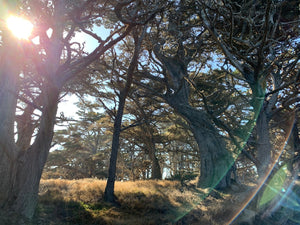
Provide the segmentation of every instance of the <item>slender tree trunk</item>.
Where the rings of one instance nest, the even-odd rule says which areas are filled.
[[[116,169],[117,158],[119,146],[119,139],[121,131],[121,126],[122,120],[125,104],[126,98],[130,90],[133,78],[133,73],[137,64],[141,43],[143,39],[144,33],[138,39],[138,34],[135,30],[134,32],[135,50],[129,66],[128,68],[126,82],[124,89],[120,91],[119,102],[117,113],[114,124],[114,128],[111,153],[109,169],[107,182],[104,195],[104,199],[108,202],[115,203],[114,186],[115,183]],[[145,33],[145,28],[144,31]]]
[[[117,157],[118,153],[119,145],[119,140],[121,129],[121,125],[123,114],[126,98],[128,91],[126,93],[124,90],[120,92],[120,97],[118,109],[114,124],[114,130],[113,135],[111,152],[110,159],[109,169],[108,173],[108,177],[106,186],[104,196],[105,201],[113,203],[115,202],[114,188],[116,172]]]
[[[154,129],[148,121],[150,121],[151,117],[150,115],[146,113],[143,107],[140,103],[138,99],[134,99],[133,97],[133,102],[134,100],[145,121],[145,125],[142,129],[144,130],[145,134],[143,140],[146,145],[146,148],[148,152],[148,155],[151,161],[151,169],[152,167],[151,179],[162,179],[162,174],[160,164],[158,159],[156,156],[156,148],[154,134]]]
[[[160,166],[158,158],[156,156],[156,148],[155,144],[154,135],[152,128],[151,129],[150,124],[146,124],[147,127],[145,128],[147,133],[146,140],[145,140],[148,144],[147,143],[148,149],[148,154],[151,161],[152,172],[151,175],[151,179],[162,179],[161,167]]]

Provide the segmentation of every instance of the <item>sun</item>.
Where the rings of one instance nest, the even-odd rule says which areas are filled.
[[[33,29],[33,25],[30,21],[20,17],[14,16],[10,16],[6,21],[8,29],[19,39],[28,39]]]

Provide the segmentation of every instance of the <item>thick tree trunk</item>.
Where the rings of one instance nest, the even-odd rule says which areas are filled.
[[[230,153],[227,151],[225,143],[205,112],[191,107],[188,102],[187,93],[188,85],[186,81],[182,86],[181,90],[175,94],[167,97],[166,100],[171,107],[188,122],[190,129],[194,136],[199,148],[201,161],[200,176],[198,183],[198,187],[223,189],[229,187],[231,184],[231,168],[234,161]]]
[[[33,144],[27,149],[18,148],[16,144],[11,144],[12,148],[7,150],[15,151],[17,153],[12,157],[8,157],[3,150],[5,143],[5,139],[1,141],[0,151],[1,157],[1,166],[0,171],[2,178],[0,188],[0,215],[4,222],[4,224],[26,224],[33,216],[37,205],[39,184],[44,165],[45,165],[51,145],[59,95],[59,89],[47,87],[43,94],[44,98],[44,105],[37,136]],[[6,140],[8,143],[9,141],[13,142],[14,139]]]
[[[270,142],[269,129],[266,112],[262,109],[258,116],[256,124],[257,140],[257,150],[256,148],[257,154],[258,164],[256,165],[258,174],[261,179],[266,174],[270,166],[271,162],[271,151],[272,147]]]
[[[197,186],[205,188],[210,187],[215,187],[219,189],[222,189],[230,186],[231,182],[230,176],[231,174],[231,168],[233,160],[230,154],[227,150],[224,142],[215,129],[212,125],[205,113],[194,109],[190,107],[181,107],[176,110],[185,117],[188,122],[195,139],[199,147],[201,161],[200,176]]]
[[[190,62],[184,54],[183,43],[179,43],[176,57],[168,57],[164,56],[160,49],[160,45],[154,46],[154,51],[157,57],[163,64],[168,73],[166,77],[168,85],[167,86],[167,94],[163,97],[169,105],[181,116],[187,121],[198,145],[201,159],[200,178],[198,182],[198,186],[206,188],[214,188],[223,189],[229,187],[231,184],[231,168],[234,161],[231,155],[227,150],[223,139],[218,132],[204,111],[193,108],[189,103],[190,86],[186,78],[188,77],[187,70],[188,63]]]
[[[0,50],[2,50],[0,54],[0,175],[1,179],[0,186],[0,209],[5,206],[8,200],[9,196],[11,196],[12,188],[15,181],[16,171],[16,165],[14,161],[18,150],[14,142],[14,129],[15,113],[17,101],[17,97],[15,93],[19,92],[18,91],[18,81],[19,67],[18,63],[12,60],[17,54],[18,50],[8,42],[8,45],[1,46]],[[6,37],[4,33],[3,39],[4,42],[7,37]]]
[[[20,156],[17,162],[18,167],[17,167],[15,183],[14,183],[12,196],[11,194],[10,198],[9,203],[9,208],[27,218],[32,218],[34,214],[37,205],[38,197],[39,184],[41,176],[47,157],[50,147],[46,147],[40,140],[35,146],[31,146],[27,151]]]
[[[297,124],[299,119],[296,116],[296,119],[293,126],[290,136],[290,142],[292,147],[294,151],[294,155],[293,164],[295,164],[296,168],[299,168],[300,164],[300,157],[299,159],[300,153],[300,140],[299,133],[298,124]],[[293,172],[296,173],[296,171]],[[297,114],[295,115],[297,116]]]
[[[61,86],[57,87],[55,75],[59,66],[62,47],[58,48],[56,46],[61,46],[61,39],[52,40],[52,45],[47,50],[47,58],[45,63],[48,67],[48,71],[43,71],[43,83],[40,88],[42,92],[40,96],[41,104],[40,106],[41,112],[37,134],[33,143],[31,145],[32,136],[34,129],[31,122],[31,117],[34,109],[29,107],[25,109],[22,116],[17,119],[16,116],[17,100],[19,93],[19,78],[21,65],[24,65],[23,60],[24,58],[23,45],[6,30],[2,30],[2,44],[0,47],[0,146],[0,174],[1,178],[0,187],[0,208],[1,224],[29,224],[26,222],[32,218],[37,204],[38,194],[38,188],[43,168],[51,145],[60,90]],[[19,119],[24,119],[15,126]],[[18,135],[15,136],[15,128]],[[18,138],[17,144],[14,138]],[[54,44],[59,42],[59,45]]]

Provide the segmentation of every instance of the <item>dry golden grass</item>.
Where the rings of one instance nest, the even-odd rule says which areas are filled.
[[[152,181],[154,180],[140,181],[116,182],[115,187],[115,194],[120,205],[116,206],[104,202],[103,197],[106,181],[94,179],[71,180],[55,179],[49,180],[42,180],[40,187],[40,201],[36,220],[36,224],[54,224],[58,225],[75,224],[79,225],[88,224],[104,224],[129,225],[141,224],[145,225],[149,224],[184,225],[202,224],[213,225],[225,224],[237,211],[243,201],[243,197],[247,194],[248,190],[233,191],[225,193],[212,192],[209,196],[207,191],[196,188],[192,182],[182,188],[180,182],[174,181]]]
[[[40,186],[40,201],[38,215],[44,217],[43,219],[55,221],[56,224],[171,224],[189,212],[195,206],[195,202],[201,202],[201,195],[191,190],[181,187],[180,182],[174,181],[140,181],[116,182],[115,187],[115,192],[119,205],[118,207],[108,204],[103,201],[103,197],[106,181],[94,179],[71,180],[57,179],[52,179],[48,180],[42,180]]]
[[[42,180],[40,184],[40,195],[46,194],[50,192],[59,192],[62,197],[64,201],[75,201],[87,203],[94,203],[101,199],[103,194],[106,183],[105,181],[93,179],[70,180],[58,179],[51,179],[47,180]]]

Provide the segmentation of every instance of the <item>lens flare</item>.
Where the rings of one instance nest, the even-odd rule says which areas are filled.
[[[33,29],[33,25],[30,21],[20,17],[14,16],[10,16],[6,21],[7,26],[8,28],[13,34],[15,36],[19,39],[28,39],[30,36]]]
[[[255,197],[265,184],[268,188],[265,190],[272,190],[272,193],[268,193],[261,197],[263,197],[263,201],[258,204],[262,205],[270,200],[272,200],[275,196],[279,195],[280,197],[280,201],[272,209],[268,210],[270,212],[275,211],[275,209],[279,206],[297,208],[295,209],[300,210],[300,206],[299,202],[300,202],[299,196],[295,198],[295,196],[294,192],[286,191],[288,192],[282,193],[281,194],[280,188],[282,188],[290,190],[293,186],[293,182],[287,187],[286,188],[282,187],[284,180],[282,183],[280,180],[280,184],[276,184],[276,188],[273,187],[268,185],[267,181],[270,175],[274,169],[278,161],[286,146],[287,141],[289,138],[291,134],[292,128],[294,126],[290,126],[285,140],[280,148],[281,150],[275,157],[272,164],[269,169],[266,173],[264,177],[259,182],[257,187],[253,192],[249,193],[249,197],[244,202],[244,203],[232,218],[226,223],[224,224],[228,225],[232,224],[242,212],[249,204]],[[280,178],[285,177],[285,173],[284,175],[282,170],[280,172],[278,176]],[[284,170],[284,167],[281,169]]]

